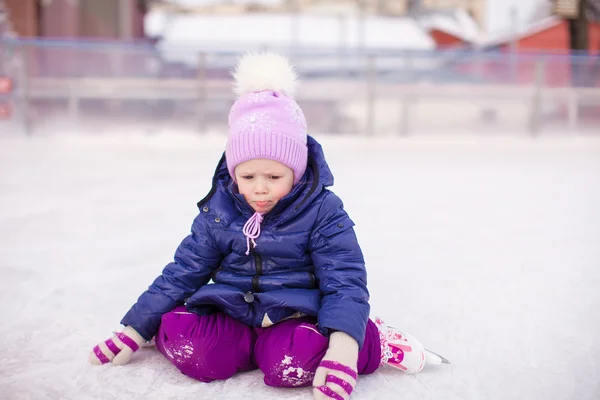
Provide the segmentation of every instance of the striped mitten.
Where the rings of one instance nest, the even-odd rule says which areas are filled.
[[[134,352],[138,350],[140,345],[146,341],[132,327],[128,326],[121,331],[117,333],[112,337],[100,343],[94,347],[88,358],[89,362],[94,365],[99,365],[111,362],[116,365],[123,365],[129,362]]]
[[[322,400],[327,400],[331,399],[340,400],[348,400],[356,384],[357,379],[358,343],[349,335],[338,330],[330,335],[329,347],[319,366],[316,371],[313,383],[315,399]]]

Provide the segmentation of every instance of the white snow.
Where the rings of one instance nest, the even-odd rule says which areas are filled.
[[[315,374],[314,372],[306,371],[300,366],[293,356],[286,355],[279,365],[275,365],[272,369],[272,375],[277,376],[281,376],[283,381],[292,387],[303,386],[313,381]]]
[[[286,355],[281,363],[283,365],[290,365],[292,363],[293,357],[291,356]]]
[[[501,137],[415,136],[403,140],[329,137],[319,135],[336,178],[335,190],[344,200],[368,262],[373,314],[422,340],[426,347],[450,359],[453,364],[427,368],[413,377],[387,368],[360,379],[353,399],[503,399],[600,399],[600,315],[600,139],[578,135],[531,138],[524,134]],[[224,145],[223,136],[162,134],[145,136],[123,131],[115,135],[53,134],[30,137],[0,134],[0,398],[5,399],[261,399],[311,399],[311,388],[277,389],[264,386],[260,371],[240,374],[227,381],[204,384],[185,377],[153,348],[142,348],[128,365],[93,367],[86,362],[92,346],[107,338],[137,297],[171,259],[177,245],[187,233],[197,210],[195,204],[209,190],[210,178]]]

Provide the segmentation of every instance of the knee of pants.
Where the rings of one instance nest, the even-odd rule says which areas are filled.
[[[278,387],[294,387],[311,386],[316,370],[328,347],[328,338],[319,333],[315,325],[297,320],[288,320],[263,330],[258,336],[254,350],[254,356],[257,365],[265,375],[264,380],[266,385]]]
[[[180,310],[163,315],[160,328],[155,340],[157,349],[185,375],[203,382],[228,379],[236,373],[242,371],[250,370],[255,368],[252,358],[252,353],[255,340],[255,335],[251,328],[221,313],[204,316],[200,316]]]

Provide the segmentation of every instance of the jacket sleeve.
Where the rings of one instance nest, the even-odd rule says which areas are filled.
[[[356,340],[361,348],[364,340],[366,327],[370,311],[369,296],[364,258],[353,228],[354,224],[345,211],[341,200],[335,194],[328,192],[319,211],[317,223],[312,233],[309,246],[322,297],[321,307],[318,314],[318,322],[320,330],[325,334],[332,330],[345,332]]]
[[[184,239],[175,252],[174,262],[169,263],[151,285],[139,298],[122,320],[120,324],[132,326],[144,339],[149,340],[157,333],[161,320],[162,315],[170,311],[179,305],[183,304],[186,299],[209,281],[212,273],[222,261],[222,255],[218,249],[208,229],[205,218],[201,213],[195,219],[192,225],[191,234]]]

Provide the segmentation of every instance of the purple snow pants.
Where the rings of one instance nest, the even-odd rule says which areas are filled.
[[[328,347],[328,338],[320,334],[314,324],[315,318],[303,318],[286,320],[268,328],[252,328],[234,319],[223,313],[201,316],[187,312],[185,307],[179,307],[162,316],[161,325],[155,339],[157,349],[185,375],[203,382],[228,379],[237,372],[253,370],[259,368],[265,375],[264,380],[267,385],[278,387],[295,387],[310,386],[316,370]],[[378,368],[380,360],[380,344],[379,335],[376,325],[369,319],[364,344],[359,353],[358,366],[358,374],[370,374]]]

